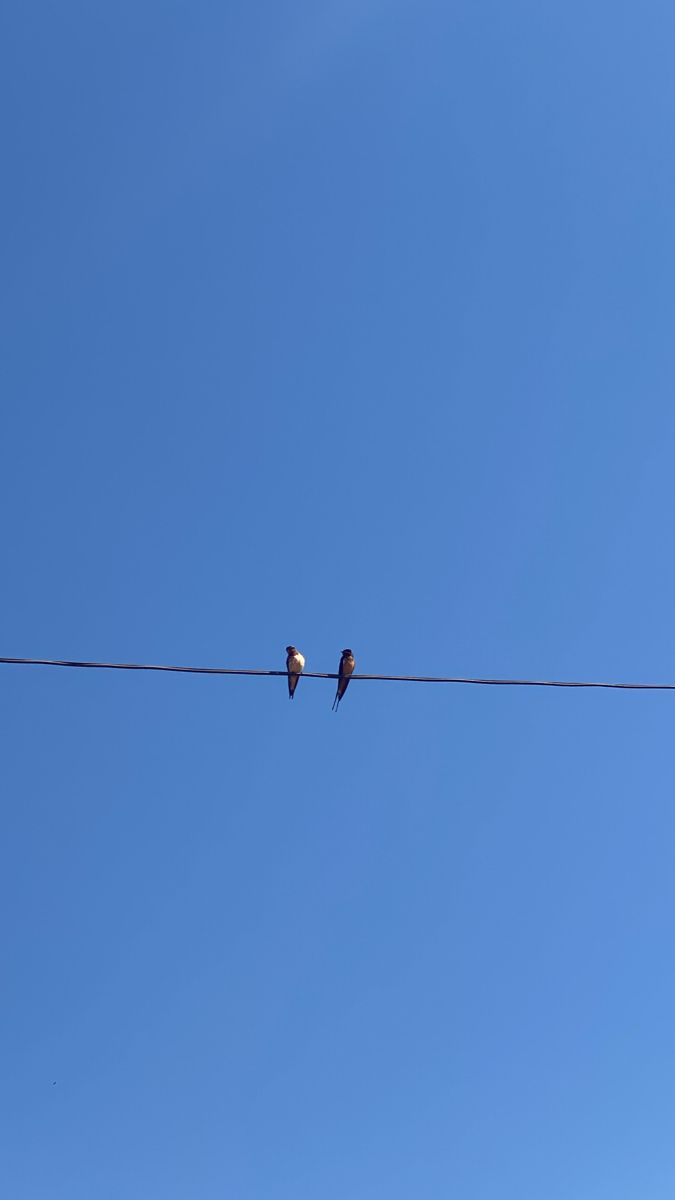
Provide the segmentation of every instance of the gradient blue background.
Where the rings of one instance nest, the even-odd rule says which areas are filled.
[[[508,0],[90,4],[5,4],[0,20],[2,154],[1,654],[278,668],[292,640],[315,670],[333,670],[345,644],[366,672],[675,680],[673,518],[675,251],[675,13],[671,4]],[[10,1200],[298,1199],[671,1200],[675,1190],[675,700],[672,695],[454,688],[354,682],[335,717],[331,682],[304,680],[291,707],[282,681],[0,668],[2,746],[0,1188]]]

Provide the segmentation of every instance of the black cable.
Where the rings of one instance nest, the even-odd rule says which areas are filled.
[[[569,688],[594,688],[632,690],[675,690],[675,683],[605,682],[484,678],[401,675],[364,674],[354,673],[349,680],[419,683],[464,684],[492,686],[552,687]],[[236,676],[287,676],[286,670],[271,670],[122,663],[6,657],[0,657],[0,664],[13,665],[59,666],[73,668],[148,671]],[[302,671],[302,678],[338,679],[337,673]]]

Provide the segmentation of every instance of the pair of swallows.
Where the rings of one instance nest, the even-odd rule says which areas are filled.
[[[338,678],[336,694],[333,704],[333,711],[336,711],[346,691],[355,668],[355,658],[353,652],[350,648],[342,649],[338,672]],[[298,682],[305,665],[305,658],[295,646],[290,645],[286,647],[287,654],[286,665],[288,676],[288,683],[289,699],[293,699]]]

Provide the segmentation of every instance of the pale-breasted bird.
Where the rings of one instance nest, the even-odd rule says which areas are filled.
[[[349,684],[351,676],[355,668],[355,659],[351,649],[347,648],[342,651],[339,667],[337,688],[332,711],[336,711],[342,698],[344,695]]]
[[[293,699],[295,690],[300,676],[304,668],[305,662],[304,656],[298,651],[296,647],[290,645],[286,647],[287,654],[286,665],[288,676],[288,685],[289,699]]]

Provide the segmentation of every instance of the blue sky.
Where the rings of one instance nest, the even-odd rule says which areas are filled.
[[[3,654],[278,668],[293,641],[314,670],[334,670],[346,644],[363,672],[675,680],[673,519],[675,13],[667,3],[478,2],[132,3],[69,3],[6,6],[0,18],[3,149],[1,305]],[[669,1200],[675,1187],[674,744],[670,694],[549,692],[353,683],[336,717],[331,682],[304,680],[290,706],[283,681],[1,668],[2,727],[0,1185],[11,1200],[356,1199],[463,1196],[467,1200]]]

